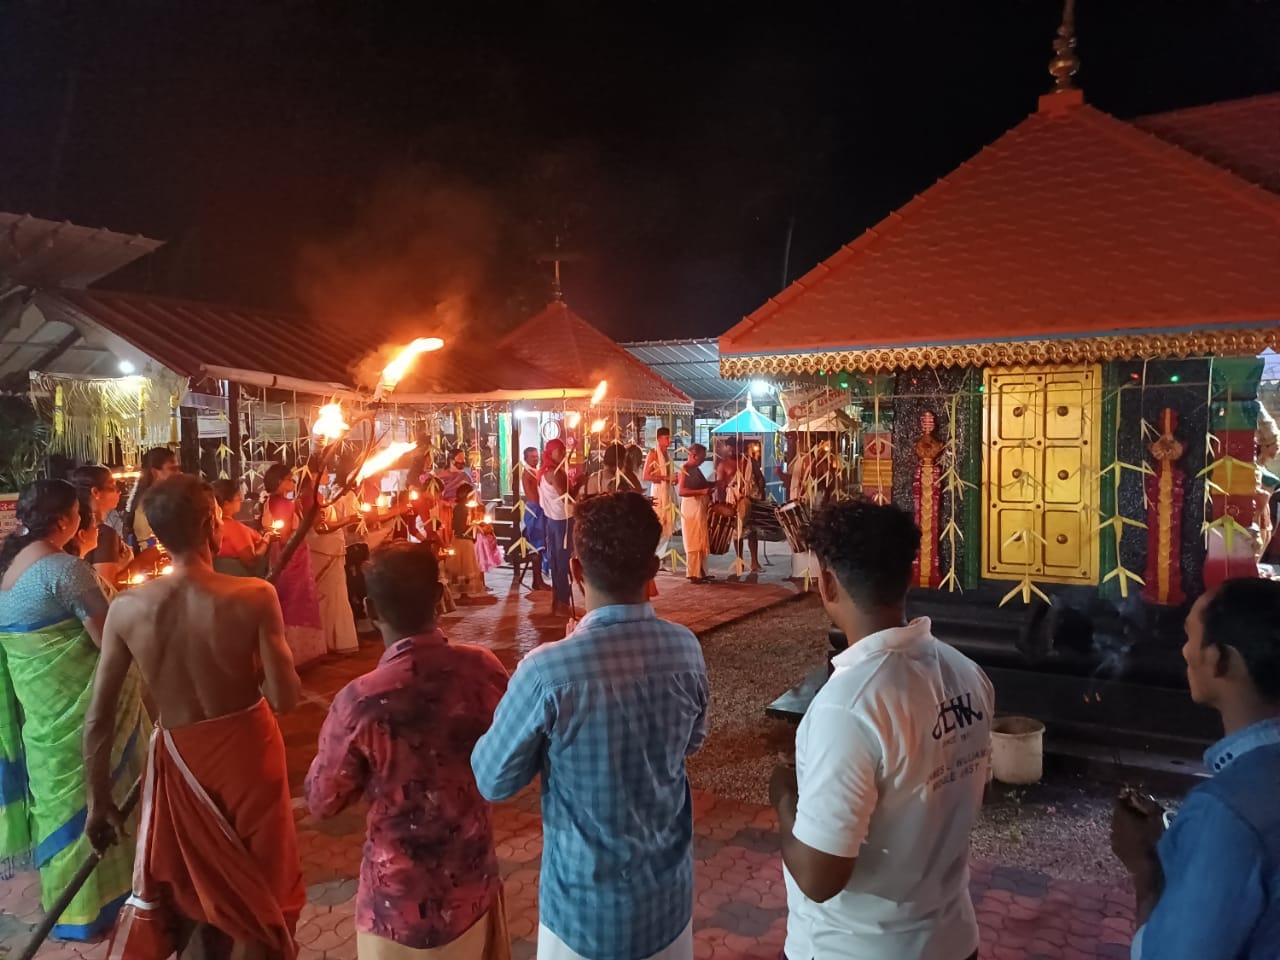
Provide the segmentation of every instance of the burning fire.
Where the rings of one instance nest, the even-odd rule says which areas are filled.
[[[582,418],[581,412],[574,411],[569,414],[568,421],[568,425],[570,429],[575,429],[580,425]]]
[[[419,498],[419,494],[417,490],[411,490],[409,496],[410,501],[417,501]]]
[[[174,570],[173,564],[168,564],[160,568],[159,575],[166,576],[172,574]]]
[[[379,508],[384,508],[389,507],[391,503],[391,499],[390,495],[384,493],[378,497],[377,504]]]
[[[479,505],[478,501],[474,497],[467,502],[465,506],[470,509],[476,509]]]
[[[360,511],[365,513],[369,512],[373,509],[372,505],[366,502],[360,504]]]
[[[404,377],[419,354],[441,349],[444,345],[444,341],[437,337],[416,339],[401,351],[382,371],[378,391],[392,390]]]
[[[597,405],[602,402],[606,395],[607,391],[607,380],[602,380],[595,389],[590,402],[592,406]]]
[[[141,476],[141,472],[137,470],[130,471],[119,471],[112,473],[112,479],[117,480],[126,480],[137,479]]]
[[[350,425],[344,419],[340,403],[329,403],[320,408],[318,417],[312,428],[312,433],[323,438],[327,442],[331,442],[340,438],[348,432]]]
[[[284,529],[285,524],[283,520],[277,519],[272,522],[271,527],[274,531],[280,531]]]
[[[369,457],[360,468],[357,474],[356,483],[369,477],[378,474],[389,468],[399,460],[417,447],[417,443],[410,441],[401,441],[392,443]]]
[[[596,434],[602,432],[607,424],[607,420],[603,418],[594,421],[591,426],[591,433]]]
[[[145,582],[147,578],[144,573],[136,573],[130,577],[129,582],[132,585],[139,585]]]

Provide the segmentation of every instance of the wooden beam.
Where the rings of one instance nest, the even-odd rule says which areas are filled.
[[[0,384],[4,389],[17,390],[23,389],[29,379],[29,371],[44,372],[44,368],[55,362],[61,357],[73,346],[83,338],[79,330],[72,330],[56,343],[52,345],[46,350],[29,365],[26,371],[15,371],[7,376]]]

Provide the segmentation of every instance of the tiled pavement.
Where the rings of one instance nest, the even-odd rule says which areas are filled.
[[[777,960],[781,952],[786,924],[785,896],[776,841],[776,820],[771,810],[694,792],[696,881],[694,916],[695,956],[702,960]],[[983,960],[1120,960],[1127,957],[1133,917],[1132,897],[1126,892],[1084,884],[1059,882],[1035,873],[975,861],[971,886],[981,927]],[[299,813],[301,851],[309,901],[299,924],[300,960],[350,960],[355,957],[353,906],[363,831],[363,812],[351,811],[321,824]],[[542,841],[535,786],[495,811],[495,832],[504,883],[514,960],[528,960],[535,955],[538,880]],[[0,887],[0,953],[21,943],[39,916],[36,876],[26,873]],[[48,943],[38,956],[51,960],[104,960],[105,944]]]
[[[777,959],[785,934],[785,898],[775,837],[776,821],[772,811],[695,791],[696,895],[694,913],[696,957]],[[1127,955],[1132,926],[1132,897],[1124,891],[1055,881],[1040,874],[980,862],[973,865],[973,892],[981,927],[983,960],[1118,960]],[[297,813],[308,902],[298,930],[302,960],[344,960],[356,956],[352,911],[363,832],[363,813],[352,810],[328,822],[315,822],[300,809]],[[535,954],[541,825],[535,786],[495,810],[495,826],[515,960],[527,960]],[[548,615],[549,597],[509,592],[509,571],[490,573],[494,596],[481,605],[461,607],[445,620],[445,630],[455,639],[489,646],[511,668],[532,646],[563,636],[563,624]],[[697,587],[670,575],[659,576],[658,613],[701,632],[789,598],[797,589],[782,576],[789,571],[789,556],[775,557],[773,565],[758,581]],[[324,660],[303,670],[306,703],[282,720],[294,793],[299,792],[329,700],[348,680],[369,668],[381,653],[381,645],[368,639],[357,655]],[[39,917],[38,880],[33,872],[0,878],[0,959],[17,954]],[[103,960],[106,945],[50,942],[37,955],[50,960]]]

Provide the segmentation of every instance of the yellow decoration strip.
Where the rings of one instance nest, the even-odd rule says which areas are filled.
[[[1204,328],[1177,333],[1139,333],[1074,339],[1009,341],[947,345],[926,345],[802,353],[795,352],[750,356],[720,356],[721,376],[728,378],[747,378],[760,375],[813,374],[832,369],[868,373],[931,368],[1078,364],[1117,360],[1139,360],[1149,357],[1182,358],[1211,354],[1222,356],[1256,356],[1268,348],[1280,349],[1280,327],[1239,329]]]

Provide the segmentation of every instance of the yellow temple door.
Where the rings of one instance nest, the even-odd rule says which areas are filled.
[[[1097,513],[1100,445],[1101,369],[1093,365],[1076,367],[998,368],[984,371],[983,546],[983,576],[993,579],[1036,579],[1047,582],[1086,584],[1098,583]]]

